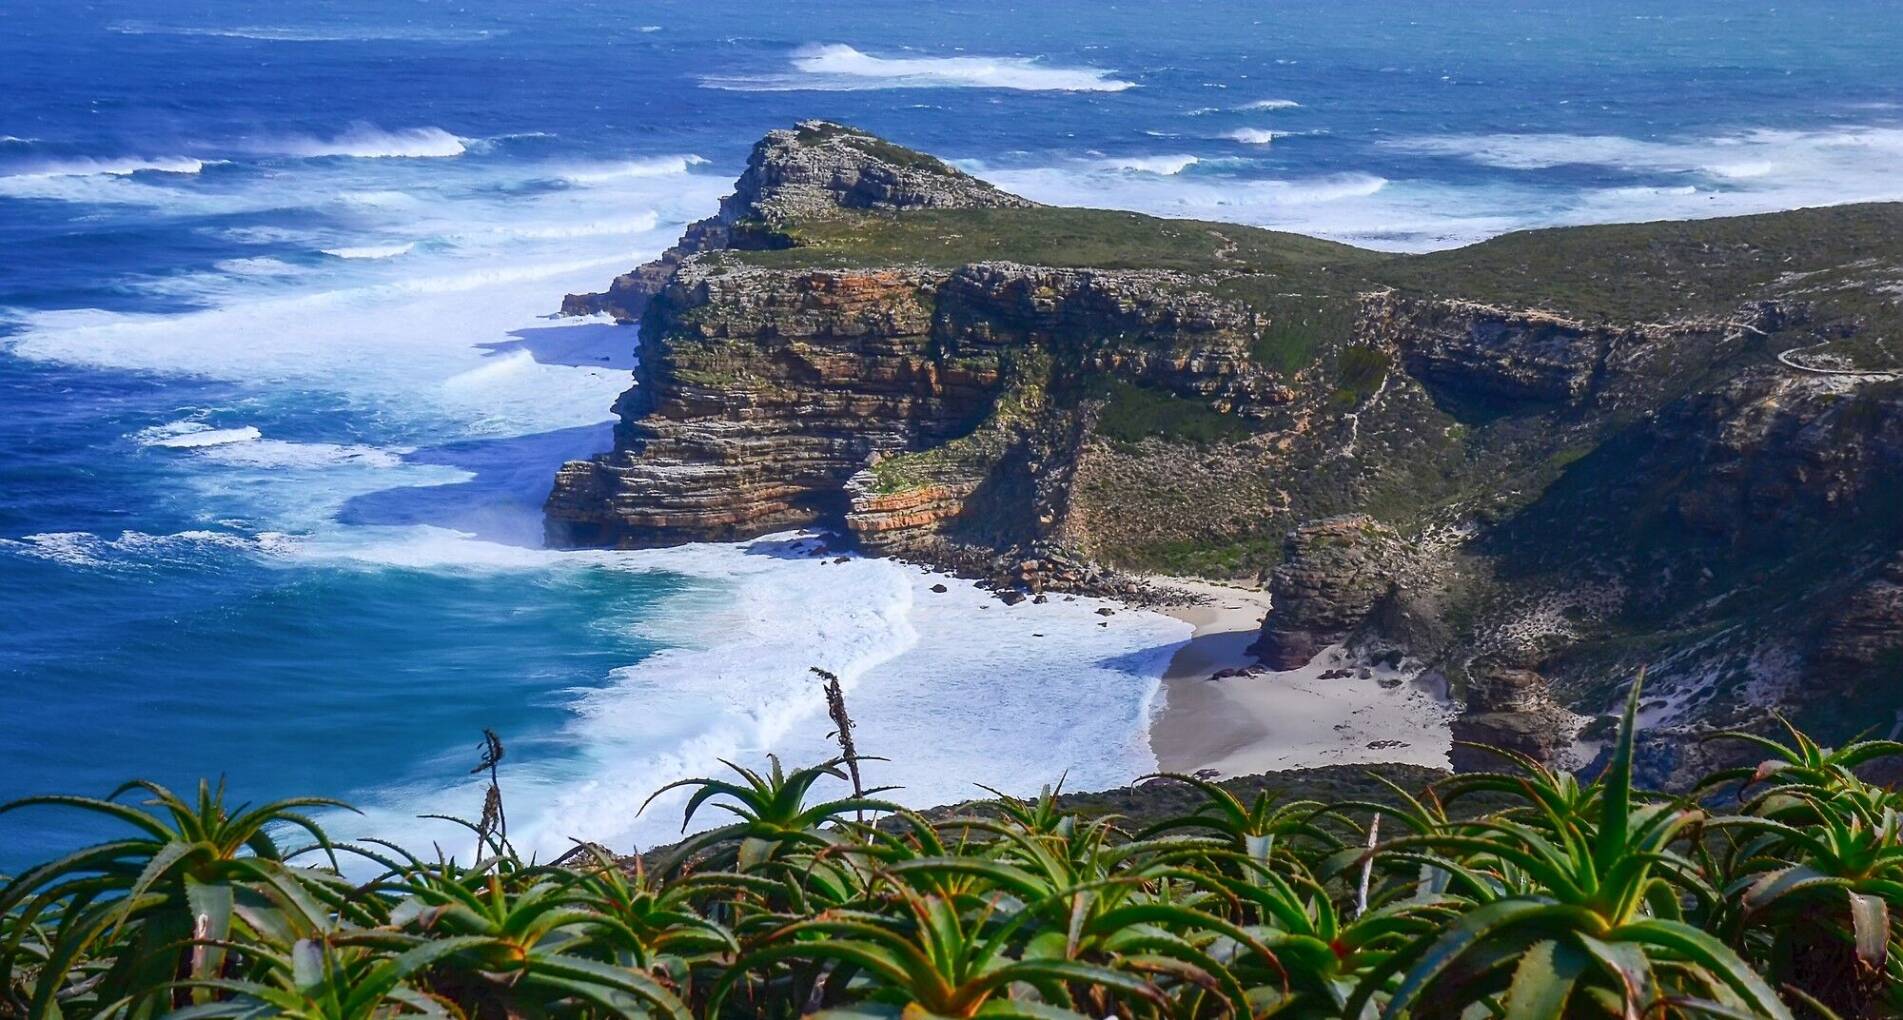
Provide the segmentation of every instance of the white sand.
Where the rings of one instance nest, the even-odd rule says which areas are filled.
[[[1211,768],[1224,777],[1323,765],[1401,762],[1446,768],[1450,746],[1448,723],[1454,713],[1441,691],[1403,671],[1374,667],[1365,678],[1339,647],[1328,648],[1302,669],[1209,680],[1218,669],[1249,667],[1256,661],[1244,651],[1256,638],[1269,596],[1260,590],[1160,577],[1157,582],[1206,595],[1209,603],[1163,610],[1195,628],[1191,639],[1176,652],[1164,676],[1161,707],[1151,726],[1151,746],[1163,771],[1187,772]],[[1321,673],[1343,667],[1355,670],[1350,676],[1321,680]]]

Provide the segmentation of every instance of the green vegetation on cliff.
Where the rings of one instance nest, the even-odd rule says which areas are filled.
[[[1107,380],[1099,393],[1104,402],[1097,425],[1098,434],[1122,443],[1135,444],[1146,438],[1157,438],[1204,445],[1247,436],[1253,431],[1243,419],[1215,411],[1203,402],[1127,382]]]
[[[1863,204],[1719,219],[1541,229],[1513,233],[1462,248],[1419,255],[1394,255],[1284,232],[1216,222],[1165,219],[1118,211],[1071,208],[912,210],[899,213],[856,213],[775,227],[792,247],[736,254],[748,264],[780,268],[859,268],[911,264],[949,268],[990,259],[1056,267],[1169,270],[1205,277],[1212,293],[1256,306],[1268,321],[1259,350],[1262,363],[1292,372],[1320,349],[1315,336],[1343,337],[1353,321],[1352,295],[1373,288],[1547,310],[1589,320],[1660,322],[1688,317],[1732,315],[1742,303],[1784,297],[1818,303],[1824,315],[1859,334],[1840,338],[1834,348],[1865,368],[1903,365],[1898,291],[1903,288],[1903,204]]]

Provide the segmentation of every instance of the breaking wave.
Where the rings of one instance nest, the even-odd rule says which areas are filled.
[[[128,530],[113,538],[87,532],[60,532],[29,534],[19,539],[0,539],[0,549],[17,555],[77,568],[139,568],[172,565],[200,565],[210,553],[284,555],[295,549],[295,540],[283,534],[266,532],[253,536],[205,530],[191,530],[169,534],[153,534]]]
[[[321,249],[322,253],[338,258],[353,260],[368,260],[392,258],[406,254],[415,248],[415,242],[407,242],[398,244],[350,246]]]
[[[208,165],[218,162],[183,156],[147,158],[131,157],[107,158],[80,158],[29,164],[15,168],[10,168],[0,175],[7,177],[50,177],[103,175],[108,176],[127,176],[139,173],[198,174]]]
[[[359,123],[331,137],[289,136],[265,140],[257,147],[263,153],[307,158],[330,157],[375,158],[444,158],[460,156],[467,150],[468,140],[436,127],[385,130],[366,123]]]
[[[1201,162],[1197,156],[1182,154],[1174,155],[1142,156],[1111,158],[1100,161],[1098,165],[1106,169],[1136,172],[1168,176],[1178,174]]]
[[[1091,67],[1062,67],[1043,64],[1034,58],[1009,56],[989,57],[878,57],[842,43],[806,46],[794,54],[791,62],[796,74],[747,77],[706,76],[700,81],[704,87],[740,91],[848,91],[907,88],[975,88],[1031,91],[1114,92],[1136,87],[1136,83],[1114,77],[1112,71]]]

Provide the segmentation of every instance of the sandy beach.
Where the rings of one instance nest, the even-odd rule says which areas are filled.
[[[1339,647],[1327,649],[1303,669],[1209,679],[1217,670],[1252,667],[1256,660],[1244,651],[1255,640],[1270,599],[1263,590],[1175,578],[1156,578],[1158,582],[1204,595],[1208,602],[1161,610],[1195,628],[1191,638],[1173,657],[1164,675],[1161,706],[1152,721],[1151,744],[1162,770],[1189,773],[1210,768],[1223,777],[1321,765],[1396,762],[1445,767],[1450,746],[1448,722],[1453,712],[1437,687],[1416,680],[1407,673],[1380,667],[1358,668]],[[1322,679],[1323,673],[1345,667],[1354,670],[1349,676]]]

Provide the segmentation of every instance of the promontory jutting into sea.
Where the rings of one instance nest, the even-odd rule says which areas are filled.
[[[1903,1012],[1903,16],[1892,0],[1083,3],[407,0],[0,3],[0,1017],[944,1018],[1831,1018]]]

